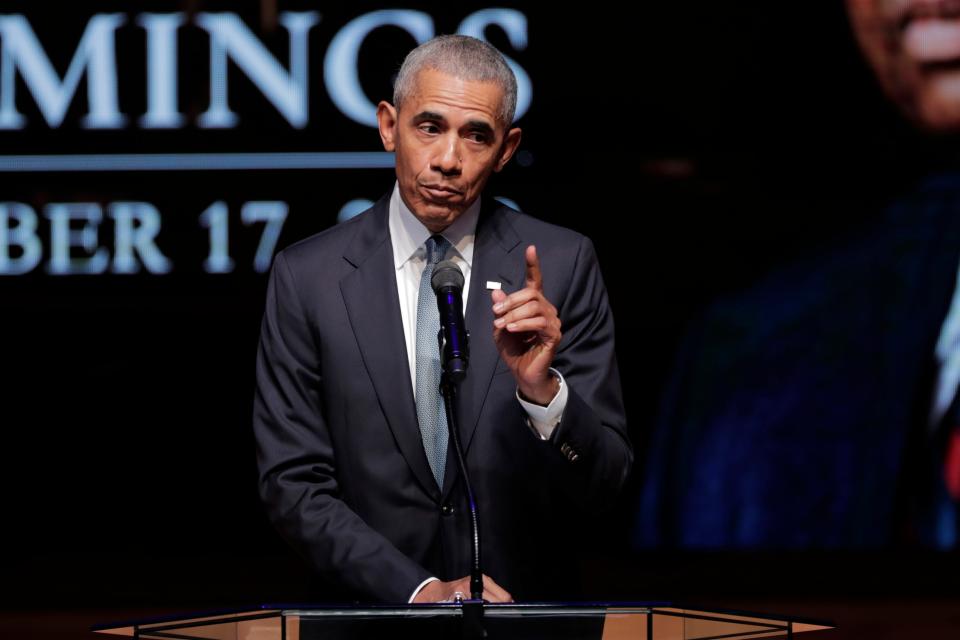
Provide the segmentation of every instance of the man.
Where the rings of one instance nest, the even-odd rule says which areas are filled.
[[[912,181],[894,196],[875,227],[842,245],[775,274],[751,289],[715,302],[687,335],[652,439],[636,533],[641,545],[707,548],[873,549],[897,545],[949,549],[960,547],[960,397],[960,288],[956,287],[960,258],[960,184],[954,134],[960,130],[960,4],[933,0],[846,0],[851,27],[881,88],[923,138],[897,148],[902,156],[915,144],[923,153],[899,164],[919,173],[874,181],[876,192]]]
[[[480,514],[485,600],[562,597],[576,540],[566,539],[571,520],[608,501],[624,484],[631,462],[614,349],[613,321],[592,244],[581,235],[534,219],[480,196],[490,175],[503,169],[520,143],[521,129],[511,128],[516,100],[516,80],[500,54],[485,42],[461,36],[442,36],[416,48],[404,61],[395,85],[394,104],[378,104],[379,130],[385,149],[397,153],[395,189],[358,217],[287,248],[276,257],[269,285],[258,357],[254,420],[262,496],[274,525],[329,583],[363,599],[426,602],[450,600],[457,591],[469,595],[469,527],[462,485],[446,437],[446,421],[438,393],[437,308],[427,278],[439,259],[454,259],[464,272],[465,322],[471,332],[469,372],[459,391],[458,422]]]

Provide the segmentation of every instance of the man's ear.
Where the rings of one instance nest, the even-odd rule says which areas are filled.
[[[385,101],[381,101],[378,105],[377,110],[377,117],[380,136],[385,150],[390,152],[395,150],[396,129],[398,122],[398,118],[397,111],[394,106]]]
[[[521,128],[512,128],[507,133],[501,148],[500,157],[494,169],[495,172],[500,172],[506,165],[517,149],[521,139]]]

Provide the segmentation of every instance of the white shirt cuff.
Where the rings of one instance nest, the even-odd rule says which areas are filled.
[[[516,395],[517,399],[528,415],[529,422],[538,437],[542,440],[548,440],[560,421],[567,402],[568,392],[563,376],[555,369],[551,367],[550,371],[556,376],[559,382],[558,392],[546,407],[528,402],[522,399],[517,388]]]
[[[428,584],[434,581],[438,581],[439,579],[435,577],[429,577],[417,586],[411,595],[407,602],[412,603],[421,590]]]

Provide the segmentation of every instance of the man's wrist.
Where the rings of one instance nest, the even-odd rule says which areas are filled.
[[[566,384],[562,375],[556,370],[551,368],[551,374],[559,380],[559,390],[546,406],[535,404],[523,399],[518,388],[516,396],[527,415],[527,422],[534,434],[541,440],[549,440],[561,419],[566,406],[568,393]]]
[[[548,406],[552,400],[556,397],[560,389],[560,378],[555,374],[552,368],[548,373],[547,380],[537,388],[524,390],[522,387],[518,385],[518,392],[521,398],[525,401],[542,406]]]

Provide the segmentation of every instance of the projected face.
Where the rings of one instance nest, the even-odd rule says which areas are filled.
[[[386,102],[381,102],[378,107],[379,130],[386,151],[395,151],[396,172],[401,196],[414,215],[432,232],[439,232],[451,223],[477,199],[492,172],[502,170],[520,142],[520,128],[508,129],[496,119],[504,93],[496,84],[464,80],[429,68],[419,73],[416,90],[398,109]]]
[[[905,113],[923,129],[937,133],[960,131],[960,2],[953,0],[845,0],[856,37],[885,92]]]

